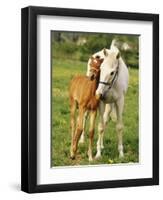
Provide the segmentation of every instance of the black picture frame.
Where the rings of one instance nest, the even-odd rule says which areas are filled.
[[[31,6],[30,7],[22,8],[21,15],[21,78],[21,128],[21,190],[29,193],[63,191],[73,190],[94,189],[106,188],[125,187],[136,186],[159,185],[159,15],[157,14],[131,13],[93,10],[71,9],[61,8],[39,7]],[[85,182],[39,185],[37,183],[37,15],[48,15],[63,16],[95,18],[110,19],[137,20],[142,21],[149,21],[153,23],[153,94],[153,178],[145,178],[125,180],[102,181],[90,182]]]

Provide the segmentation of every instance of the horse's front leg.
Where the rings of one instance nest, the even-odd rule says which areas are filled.
[[[117,119],[116,129],[117,133],[118,141],[118,146],[119,156],[121,159],[124,155],[123,148],[123,131],[124,127],[123,125],[122,116],[124,104],[124,96],[122,96],[116,103]]]
[[[99,118],[98,131],[98,135],[97,148],[97,152],[95,158],[97,159],[101,157],[101,151],[103,143],[104,126],[104,119],[103,117],[105,108],[105,104],[101,101],[100,100],[99,109]]]
[[[89,144],[88,153],[89,161],[92,161],[93,160],[92,153],[93,140],[94,136],[95,125],[96,113],[98,112],[94,111],[91,111],[90,114],[90,120],[89,135]]]
[[[107,124],[109,120],[110,114],[112,111],[112,104],[105,104],[104,114],[103,115],[104,129],[106,129]],[[105,148],[104,147],[103,143],[104,131],[103,134],[101,136],[101,149]]]

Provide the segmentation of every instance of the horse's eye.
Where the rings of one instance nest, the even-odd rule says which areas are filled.
[[[115,72],[111,72],[110,75],[112,76],[114,73]]]
[[[100,56],[98,55],[96,55],[96,59],[100,59]]]

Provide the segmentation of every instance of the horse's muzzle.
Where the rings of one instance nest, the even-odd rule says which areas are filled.
[[[105,95],[100,95],[100,100],[105,100]]]

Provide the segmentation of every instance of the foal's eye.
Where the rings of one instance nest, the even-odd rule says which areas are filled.
[[[115,72],[111,72],[110,75],[112,76],[114,73]]]

